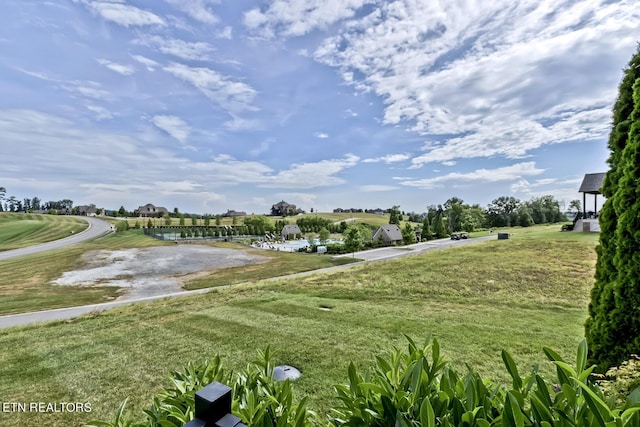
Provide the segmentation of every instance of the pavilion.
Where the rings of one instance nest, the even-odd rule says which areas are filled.
[[[594,173],[590,174],[585,174],[584,178],[580,187],[579,192],[583,193],[583,218],[587,219],[586,194],[594,194],[594,207],[593,211],[594,215],[594,218],[597,218],[597,195],[602,194],[601,190],[606,173]]]

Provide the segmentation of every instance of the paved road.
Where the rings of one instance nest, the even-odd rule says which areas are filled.
[[[60,248],[96,238],[111,231],[111,226],[108,222],[96,218],[80,216],[75,217],[86,221],[90,224],[88,228],[81,232],[65,238],[41,244],[18,249],[0,252],[0,260],[3,260]]]
[[[214,290],[244,285],[249,282],[237,284],[175,293],[122,301],[115,301],[106,303],[41,311],[4,316],[0,316],[0,329],[15,326],[20,326],[43,322],[68,319],[94,312],[102,311],[119,306],[165,298],[175,298],[206,293]],[[298,273],[268,279],[264,281],[278,280],[305,276],[322,272],[328,272],[346,269],[371,262],[383,261],[395,258],[414,255],[428,251],[442,249],[476,243],[496,238],[496,235],[456,241],[444,239],[391,248],[382,248],[341,256],[346,257],[354,256],[365,261]]]

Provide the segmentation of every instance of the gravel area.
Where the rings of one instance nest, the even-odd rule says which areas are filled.
[[[102,250],[86,252],[83,256],[83,269],[66,272],[54,283],[61,285],[86,286],[116,286],[124,288],[124,294],[117,299],[124,300],[166,294],[181,291],[182,282],[195,274],[213,270],[259,263],[269,261],[268,257],[247,254],[245,251],[192,245],[178,245],[174,247],[139,248],[111,251]]]

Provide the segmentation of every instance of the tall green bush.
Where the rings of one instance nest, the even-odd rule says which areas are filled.
[[[594,286],[591,292],[591,301],[589,305],[589,316],[585,325],[585,334],[590,350],[590,362],[596,363],[601,371],[618,364],[627,358],[632,351],[640,352],[638,345],[639,329],[629,329],[625,331],[619,328],[633,326],[629,321],[629,316],[633,316],[633,312],[625,312],[630,306],[623,301],[624,295],[635,292],[636,298],[640,291],[637,278],[630,277],[631,272],[624,269],[631,264],[627,261],[639,255],[633,252],[621,253],[620,248],[632,249],[625,240],[638,232],[640,226],[629,219],[634,213],[628,213],[624,227],[625,231],[618,231],[623,211],[633,207],[634,203],[626,199],[631,193],[631,188],[621,189],[621,183],[636,189],[631,177],[633,170],[624,171],[629,162],[638,163],[637,153],[630,149],[626,149],[629,140],[634,106],[633,87],[640,75],[640,44],[626,69],[619,89],[619,93],[613,109],[613,122],[608,144],[610,155],[608,160],[609,168],[603,183],[602,194],[607,198],[599,214],[600,230],[600,240],[597,250],[597,260]],[[621,182],[625,174],[629,177]]]

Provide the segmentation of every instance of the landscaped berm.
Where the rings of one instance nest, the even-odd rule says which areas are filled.
[[[79,402],[90,405],[91,412],[0,412],[1,426],[76,426],[95,420],[113,420],[124,399],[131,418],[145,420],[143,410],[151,407],[153,397],[165,387],[177,387],[169,380],[170,371],[182,371],[189,361],[199,365],[219,354],[227,372],[242,370],[257,357],[256,350],[270,347],[275,365],[289,365],[301,370],[302,376],[291,385],[297,399],[307,396],[307,407],[324,417],[343,404],[332,386],[348,383],[350,362],[360,374],[376,364],[376,356],[382,356],[394,346],[408,347],[404,333],[421,345],[430,334],[438,340],[442,355],[464,376],[466,365],[510,388],[513,382],[500,352],[507,349],[523,377],[537,364],[550,385],[557,382],[554,365],[548,362],[542,347],[551,347],[568,361],[575,360],[577,345],[581,341],[593,279],[597,234],[561,233],[556,225],[510,230],[512,238],[441,250],[391,261],[364,264],[342,271],[233,287],[198,296],[140,304],[46,325],[0,330],[0,395],[3,402]],[[100,242],[87,245],[96,249]],[[295,257],[308,255],[280,254]]]

